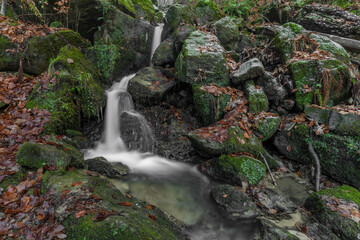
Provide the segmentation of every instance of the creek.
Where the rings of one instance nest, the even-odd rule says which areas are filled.
[[[98,142],[94,149],[88,149],[85,153],[85,159],[102,156],[111,162],[121,162],[130,168],[130,175],[121,180],[113,179],[112,183],[120,190],[156,206],[166,213],[171,215],[186,225],[186,234],[193,240],[205,240],[213,239],[230,240],[234,239],[245,240],[253,239],[256,229],[255,221],[243,221],[227,219],[220,215],[210,193],[212,187],[215,183],[200,173],[195,165],[169,160],[151,153],[154,141],[151,130],[148,126],[144,117],[135,111],[131,96],[127,91],[128,82],[137,74],[133,74],[123,78],[107,90],[107,103],[105,113],[105,128],[102,141]],[[141,132],[137,139],[137,148],[146,151],[129,151],[127,145],[121,137],[121,129],[128,127],[121,124],[121,114],[128,114],[136,118],[141,125],[140,130]],[[151,53],[153,54],[161,42],[163,23],[155,28]]]

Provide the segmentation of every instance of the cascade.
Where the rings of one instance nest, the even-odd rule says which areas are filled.
[[[110,162],[121,162],[130,168],[131,174],[126,181],[113,179],[112,183],[121,190],[157,206],[162,210],[172,215],[189,226],[186,231],[192,240],[218,239],[232,239],[245,240],[253,238],[254,230],[253,223],[234,222],[226,219],[218,213],[210,197],[211,182],[197,170],[196,166],[181,162],[169,160],[153,154],[154,138],[145,118],[134,110],[134,106],[131,95],[127,91],[128,82],[137,74],[133,74],[123,78],[106,91],[107,101],[105,112],[105,127],[102,139],[95,148],[86,150],[84,154],[85,159],[102,156]],[[151,52],[151,58],[161,42],[163,24],[159,24],[155,29]],[[170,1],[159,1],[159,6],[166,6]]]

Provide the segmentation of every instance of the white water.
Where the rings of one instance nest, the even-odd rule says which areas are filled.
[[[164,25],[163,23],[159,23],[161,24],[157,24],[159,25],[155,27],[154,32],[154,38],[152,43],[151,56],[151,61],[153,57],[153,56],[155,52],[155,51],[161,43],[161,36],[163,31]]]

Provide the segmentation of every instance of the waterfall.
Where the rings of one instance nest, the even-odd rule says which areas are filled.
[[[161,43],[161,36],[163,31],[164,25],[165,24],[161,23],[157,26],[155,27],[154,32],[154,36],[152,44],[151,54],[150,63],[152,59],[155,52],[155,51]]]

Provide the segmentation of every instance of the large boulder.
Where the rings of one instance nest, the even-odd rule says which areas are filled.
[[[68,166],[84,167],[84,162],[83,155],[80,151],[75,148],[65,144],[65,145],[57,144],[60,146],[47,144],[45,146],[37,143],[27,142],[20,146],[20,148],[16,156],[16,161],[20,166],[32,169],[37,169],[47,165],[51,167],[54,166],[58,169],[64,171],[65,171]]]
[[[343,240],[359,239],[360,227],[359,209],[360,201],[360,192],[356,189],[352,187],[344,185],[333,189],[325,189],[312,194],[307,200],[304,206],[311,211],[318,221],[326,226]]]
[[[136,76],[129,81],[128,90],[134,100],[135,103],[137,103],[148,106],[150,105],[159,104],[165,97],[167,93],[172,90],[175,85],[174,79],[168,79],[161,73],[161,69],[151,67],[147,67],[139,71]]]
[[[166,13],[166,23],[162,36],[163,39],[170,35],[181,23],[185,23],[193,25],[195,22],[195,16],[190,6],[186,5],[174,4],[174,5],[170,7]]]
[[[299,24],[312,31],[320,32],[339,36],[349,38],[360,40],[360,17],[355,14],[337,7],[333,7],[325,5],[315,4],[307,5],[302,8],[296,18],[296,20]]]
[[[228,78],[229,70],[226,62],[225,51],[219,42],[216,36],[211,34],[200,31],[194,31],[185,42],[175,64],[176,77],[177,77],[179,81],[191,84],[204,84],[208,85],[214,83],[220,86],[228,86],[230,82]]]
[[[323,135],[314,136],[309,139],[311,129],[304,124],[300,124],[288,131],[285,130],[277,132],[274,137],[274,144],[281,153],[290,159],[305,164],[315,164],[312,157],[308,150],[308,141],[311,140],[313,147],[319,158],[322,172],[341,182],[349,183],[357,187],[360,187],[360,155],[358,151],[359,147],[357,138],[348,136],[342,136],[331,133],[327,133]]]
[[[244,63],[236,70],[231,74],[231,77],[233,84],[238,85],[243,83],[244,81],[254,79],[261,76],[265,73],[265,69],[263,65],[260,61],[259,59],[255,58]]]
[[[314,105],[306,106],[304,110],[305,114],[310,118],[318,122],[318,123],[325,124],[329,126],[329,130],[341,135],[360,136],[360,117],[357,112],[357,110],[352,110],[350,106],[349,110],[345,107],[322,107]]]
[[[292,62],[289,66],[289,68],[294,80],[296,90],[295,96],[297,107],[302,110],[304,106],[312,104],[315,98],[322,104],[331,106],[336,105],[350,96],[351,81],[352,77],[348,68],[344,63],[336,59],[326,59],[322,60],[303,60]]]
[[[239,47],[240,38],[240,34],[238,26],[235,23],[233,19],[229,17],[225,17],[214,23],[215,31],[216,36],[218,37],[223,47],[227,50],[237,51]]]
[[[120,162],[116,163],[111,163],[107,161],[104,157],[96,157],[96,158],[84,160],[87,166],[87,170],[88,169],[92,171],[97,172],[107,177],[111,178],[115,178],[122,177],[128,175],[129,171],[130,171],[128,167]]]
[[[10,50],[16,50],[16,45],[9,40],[6,36],[0,36],[0,71],[18,71],[19,67],[20,57],[23,57],[23,69],[25,73],[38,75],[44,72],[48,67],[51,59],[56,58],[61,48],[69,44],[82,49],[89,47],[90,43],[86,41],[77,33],[71,30],[63,30],[43,36],[34,36],[29,39],[29,41],[25,41],[21,44],[20,44],[23,49],[29,49],[23,52],[15,51]]]
[[[44,131],[51,133],[63,133],[67,129],[81,130],[81,118],[90,119],[98,117],[102,109],[105,105],[106,97],[104,92],[100,85],[100,77],[95,66],[82,54],[78,48],[71,46],[66,46],[61,49],[59,54],[51,63],[49,67],[49,76],[44,76],[41,82],[36,85],[29,98],[27,104],[28,108],[36,107],[40,109],[48,110],[51,114],[50,118],[51,120],[45,127]]]
[[[210,1],[204,0],[199,0],[198,2],[197,0],[194,10],[195,14],[197,18],[197,22],[198,24],[203,25],[219,20],[221,16],[220,15],[218,11],[218,9],[215,3]]]
[[[107,178],[94,176],[85,171],[76,170],[63,173],[46,171],[42,180],[42,189],[46,192],[52,189],[52,197],[56,202],[55,217],[66,229],[67,238],[72,239],[147,239],[177,239],[181,238],[179,229],[171,222],[167,216],[156,207],[152,206],[148,203],[139,200],[134,197],[128,198],[124,193],[119,191]]]
[[[95,35],[95,44],[113,44],[120,48],[117,50],[118,55],[116,60],[112,63],[116,65],[111,67],[115,72],[110,74],[115,77],[117,72],[121,74],[118,78],[132,72],[134,72],[148,65],[150,61],[152,43],[154,31],[154,27],[148,23],[135,18],[117,9],[108,11],[104,18],[103,23],[100,29]],[[94,51],[103,51],[101,47],[100,49],[95,48]]]
[[[222,214],[228,217],[235,218],[246,219],[253,218],[259,215],[259,211],[257,207],[250,197],[243,193],[241,188],[236,186],[226,185],[217,185],[211,188],[211,192],[212,196],[217,204]]]

